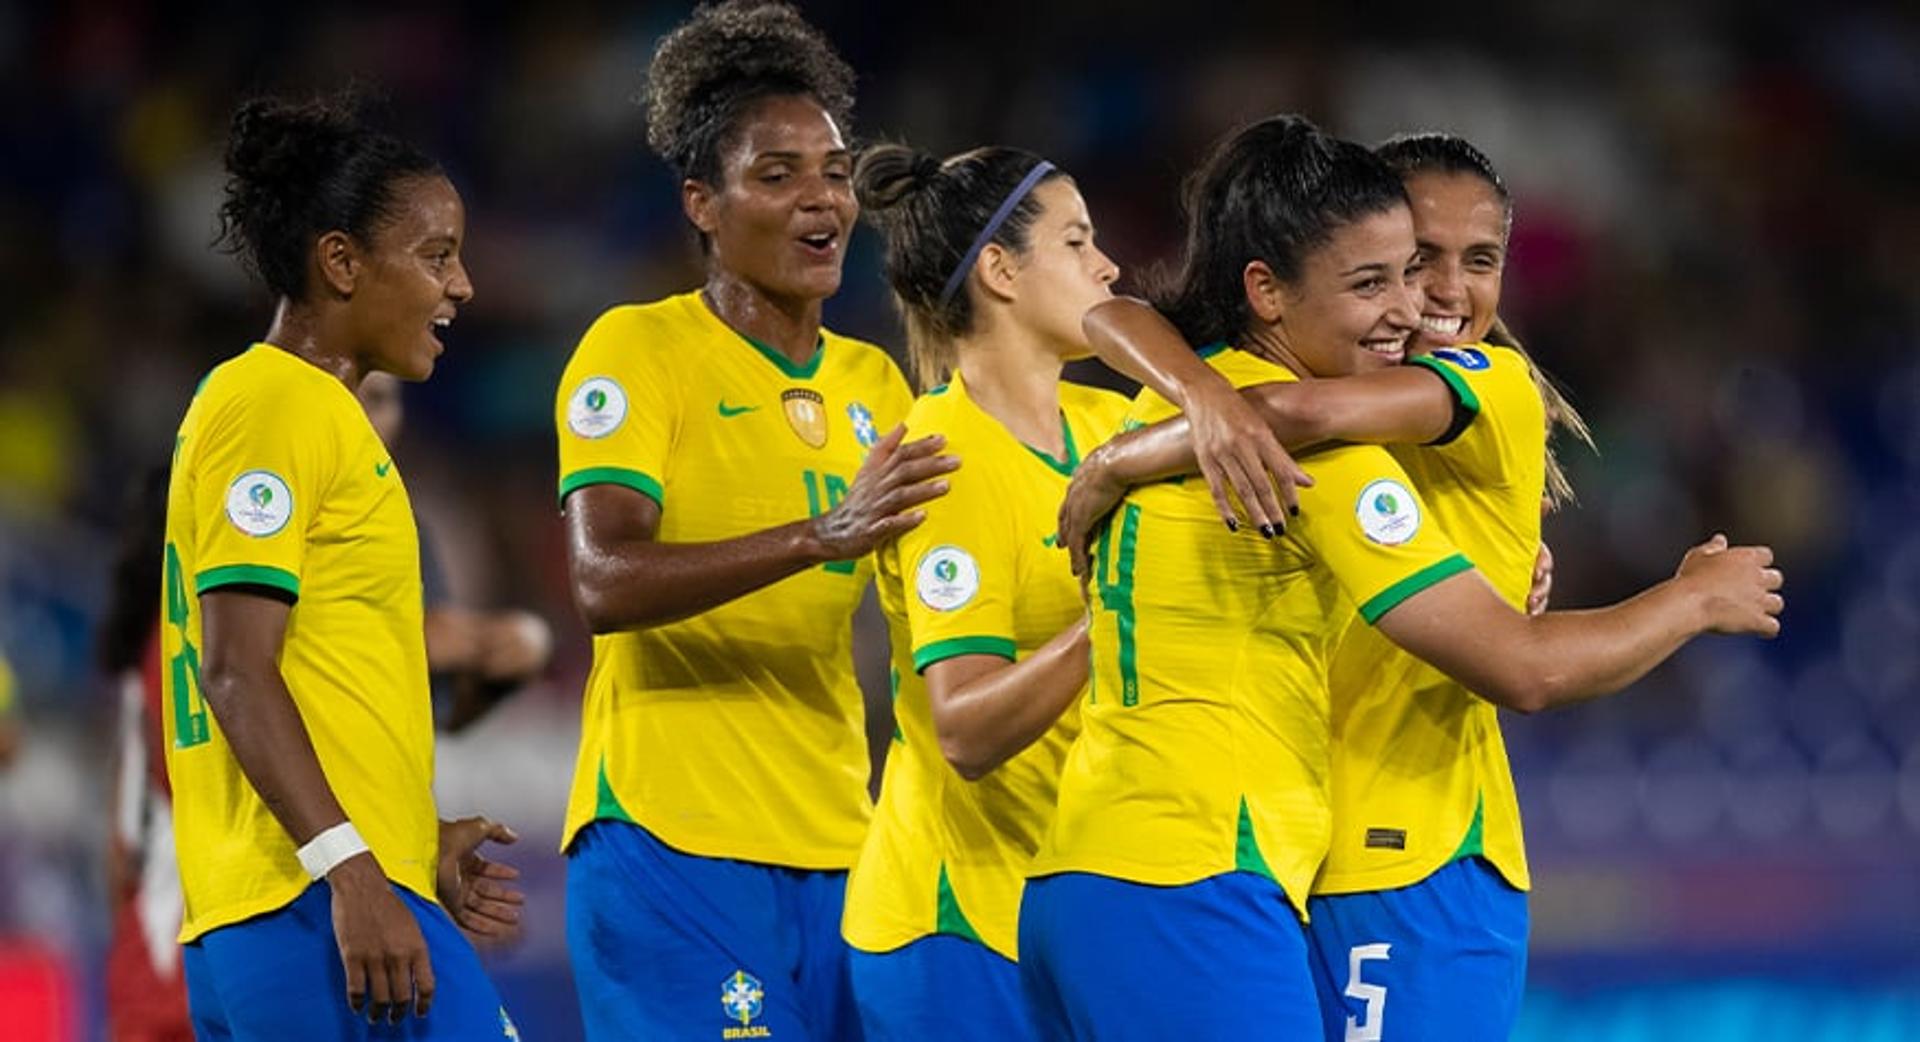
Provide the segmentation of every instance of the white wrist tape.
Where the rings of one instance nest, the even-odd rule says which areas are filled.
[[[370,849],[350,821],[345,821],[322,831],[297,850],[296,856],[302,867],[312,880],[319,880],[344,861]]]

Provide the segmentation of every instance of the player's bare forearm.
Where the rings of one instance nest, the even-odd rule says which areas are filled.
[[[1116,297],[1093,306],[1083,316],[1082,327],[1096,356],[1105,364],[1136,382],[1142,383],[1183,409],[1187,407],[1189,393],[1196,387],[1214,383],[1224,388],[1231,386],[1188,345],[1175,326],[1149,304],[1136,298]]]
[[[1600,609],[1527,616],[1506,605],[1477,572],[1468,572],[1443,581],[1411,597],[1377,622],[1385,636],[1484,698],[1519,712],[1533,712],[1608,694],[1637,680],[1699,632],[1699,614],[1684,591],[1664,583],[1626,601]]]
[[[204,696],[239,767],[298,847],[320,832],[347,819],[327,781],[310,738],[277,664],[289,609],[281,602],[248,593],[214,590],[201,597],[205,657],[200,671]]]
[[[1106,478],[1126,487],[1197,472],[1197,464],[1189,423],[1185,417],[1176,417],[1121,434],[1104,443],[1089,454],[1083,464],[1091,464],[1105,471]]]
[[[662,543],[639,537],[612,539],[596,535],[590,523],[569,511],[569,558],[574,595],[584,620],[595,634],[658,626],[695,616],[829,560],[806,521],[796,522],[726,540],[703,543]]]
[[[989,655],[969,655],[934,663],[926,672],[934,724],[944,758],[967,780],[979,779],[1038,740],[1072,704],[1087,683],[1089,655],[1087,621],[1083,618],[1026,658],[1010,663]]]
[[[1553,612],[1531,617],[1510,607],[1475,571],[1451,577],[1409,598],[1378,621],[1388,637],[1486,699],[1527,713],[1611,694],[1641,678],[1693,638],[1705,632],[1772,636],[1778,633],[1782,578],[1767,547],[1730,547],[1721,536],[1689,551],[1676,576],[1621,602],[1600,609]]]
[[[620,485],[591,485],[572,491],[565,505],[572,591],[583,618],[595,634],[655,626],[694,616],[814,566],[833,561],[858,559],[925,520],[923,504],[947,493],[945,475],[960,466],[957,458],[940,454],[945,438],[935,435],[907,442],[902,424],[875,442],[844,499],[823,514],[724,540],[696,543],[656,543],[662,507],[653,497]]]
[[[1322,380],[1266,383],[1243,388],[1241,393],[1287,449],[1298,450],[1327,440],[1369,444],[1425,444],[1443,435],[1453,421],[1455,405],[1452,393],[1437,375],[1422,366],[1396,366],[1351,376]]]
[[[1532,638],[1520,649],[1528,669],[1540,678],[1525,708],[1536,710],[1557,708],[1614,693],[1637,681],[1703,631],[1702,615],[1691,593],[1669,580],[1641,592],[1630,599],[1598,609],[1552,612],[1526,618],[1525,626]]]

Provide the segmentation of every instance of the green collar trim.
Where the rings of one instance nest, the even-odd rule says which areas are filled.
[[[1061,419],[1065,456],[1063,461],[1035,447],[1022,443],[1025,448],[1053,470],[1063,476],[1071,478],[1077,468],[1080,458],[1070,425],[1062,411]]]
[[[787,376],[796,379],[812,379],[819,370],[824,354],[824,333],[818,337],[813,354],[805,363],[796,364],[785,354],[737,330],[732,330]]]
[[[1203,359],[1208,359],[1229,349],[1229,345],[1223,341],[1205,345],[1197,349],[1196,354]]]

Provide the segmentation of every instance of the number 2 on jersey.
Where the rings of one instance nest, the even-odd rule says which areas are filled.
[[[175,730],[175,746],[182,749],[208,742],[210,738],[206,705],[200,689],[198,653],[188,635],[189,606],[178,553],[170,541],[164,549],[165,592],[167,623],[177,628],[182,650],[169,661]]]

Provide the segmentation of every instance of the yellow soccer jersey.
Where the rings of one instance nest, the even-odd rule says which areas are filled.
[[[683,853],[813,869],[849,868],[871,816],[863,706],[851,659],[851,617],[872,573],[870,561],[828,562],[678,623],[596,637],[584,700],[582,736],[562,844],[596,818],[634,822]],[[802,366],[734,331],[713,314],[696,292],[649,304],[613,308],[591,325],[568,365],[556,398],[561,499],[582,486],[609,482],[637,489],[661,503],[660,542],[679,543],[726,540],[826,512],[845,497],[869,447],[902,419],[912,398],[896,366],[879,348],[827,332],[812,360]]]
[[[341,381],[284,350],[259,343],[211,372],[192,401],[178,432],[169,489],[164,556],[162,667],[167,765],[173,788],[175,833],[185,904],[181,940],[285,905],[310,885],[291,840],[243,773],[200,689],[201,595],[233,584],[272,588],[293,598],[279,665],[331,789],[389,878],[431,901],[434,897],[438,828],[433,794],[433,735],[424,638],[418,538],[407,491],[357,400]]]
[[[959,376],[919,399],[908,416],[911,435],[945,434],[948,450],[964,461],[946,496],[929,504],[927,521],[878,553],[878,593],[890,627],[897,725],[873,826],[849,880],[844,933],[853,947],[872,952],[891,951],[933,933],[972,938],[1010,959],[1016,958],[1016,927],[1025,871],[1052,816],[1061,764],[1078,729],[1077,705],[1036,742],[977,782],[964,780],[942,756],[921,671],[946,657],[985,653],[1016,661],[1033,653],[1079,619],[1086,610],[1066,554],[1054,545],[1057,511],[1081,448],[1096,445],[1117,430],[1128,403],[1119,395],[1069,384],[1060,386],[1067,459],[1053,459],[1023,444],[972,400]]]
[[[1530,887],[1517,799],[1494,704],[1481,699],[1366,626],[1353,626],[1340,647],[1331,673],[1334,736],[1334,837],[1315,892],[1333,894],[1410,886],[1459,856],[1483,854],[1515,888]],[[1452,386],[1467,426],[1445,445],[1393,449],[1436,519],[1508,602],[1523,611],[1540,538],[1540,505],[1544,482],[1546,423],[1544,409],[1525,358],[1512,349],[1483,345],[1437,351],[1411,362],[1432,368]]]
[[[1301,912],[1329,839],[1329,708],[1325,672],[1337,639],[1356,610],[1370,622],[1421,589],[1471,567],[1428,516],[1401,467],[1377,446],[1350,446],[1327,451],[1303,461],[1317,484],[1300,491],[1301,511],[1284,538],[1270,541],[1222,526],[1204,484],[1195,479],[1149,485],[1130,493],[1099,541],[1092,635],[1094,674],[1078,740],[1063,772],[1057,818],[1030,875],[1083,871],[1153,885],[1184,885],[1236,869],[1257,872],[1278,881]],[[1208,358],[1236,386],[1295,378],[1289,371],[1249,354],[1227,349]],[[1175,414],[1165,399],[1143,392],[1131,418],[1148,424]]]

